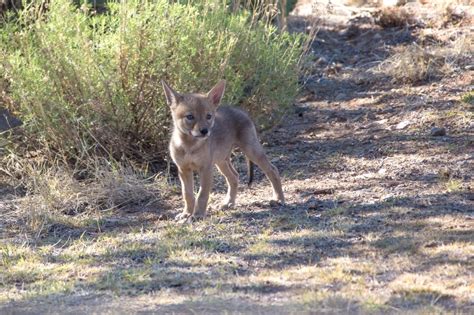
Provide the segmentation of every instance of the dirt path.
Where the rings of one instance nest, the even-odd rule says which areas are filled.
[[[100,231],[71,231],[67,240],[47,240],[32,253],[25,251],[13,258],[33,261],[30,273],[20,271],[0,278],[3,292],[22,297],[0,305],[0,313],[155,313],[195,314],[250,313],[254,314],[295,313],[325,313],[474,312],[474,130],[472,105],[461,102],[461,96],[472,89],[472,70],[455,71],[450,76],[416,85],[394,84],[385,79],[367,81],[366,77],[374,63],[389,56],[394,47],[416,40],[417,33],[408,29],[369,28],[364,20],[351,17],[344,12],[337,15],[340,20],[353,19],[344,26],[322,22],[314,47],[314,65],[304,78],[306,85],[301,101],[294,106],[280,126],[265,138],[267,151],[282,174],[288,205],[272,207],[267,202],[271,192],[268,181],[257,170],[255,187],[248,189],[241,185],[236,208],[225,211],[213,210],[211,218],[190,226],[178,226],[166,217],[175,214],[181,203],[178,192],[170,195],[168,209],[141,208],[104,219]],[[215,209],[224,194],[224,180],[219,176],[210,206]],[[245,167],[241,156],[237,154],[235,161],[243,177]],[[433,127],[445,127],[446,135],[432,135]],[[30,288],[35,293],[30,296],[21,292]],[[365,16],[361,8],[357,16]]]

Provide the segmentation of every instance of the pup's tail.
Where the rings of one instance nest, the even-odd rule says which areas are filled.
[[[246,158],[247,163],[248,179],[248,187],[250,187],[252,183],[254,175],[254,164],[250,159]]]

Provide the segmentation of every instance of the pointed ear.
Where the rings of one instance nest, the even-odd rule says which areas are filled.
[[[165,93],[166,99],[168,106],[172,107],[176,105],[177,103],[178,98],[179,94],[172,89],[164,80],[161,80],[162,85]]]
[[[224,80],[222,80],[214,86],[208,93],[207,96],[210,100],[213,105],[217,107],[219,104],[223,96],[225,89],[226,81]]]

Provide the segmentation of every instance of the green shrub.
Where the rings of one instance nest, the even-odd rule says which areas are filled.
[[[474,91],[471,91],[466,93],[461,96],[461,101],[468,104],[473,105],[474,105]]]
[[[71,161],[81,161],[90,155],[104,154],[115,159],[125,158],[140,161],[150,161],[164,156],[170,131],[169,111],[165,104],[159,81],[164,78],[179,91],[208,91],[221,77],[229,80],[224,101],[246,108],[258,122],[259,127],[267,127],[274,123],[297,94],[297,65],[302,49],[302,38],[284,33],[280,35],[273,26],[253,21],[248,13],[230,14],[226,6],[217,1],[201,2],[199,7],[189,4],[171,3],[166,0],[158,0],[153,2],[131,1],[121,4],[109,2],[106,14],[95,14],[84,5],[77,7],[68,0],[56,0],[50,2],[47,12],[39,15],[33,4],[20,13],[17,23],[9,22],[1,30],[0,52],[4,55],[0,69],[7,80],[9,96],[12,100],[11,109],[23,120],[28,142],[39,144],[49,152],[55,152]]]

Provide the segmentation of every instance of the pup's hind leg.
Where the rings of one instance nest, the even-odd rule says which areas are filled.
[[[226,159],[215,164],[225,178],[228,186],[227,194],[221,208],[224,209],[234,206],[238,187],[238,173],[234,168],[231,163],[230,158],[226,158]]]
[[[280,178],[278,171],[275,166],[272,165],[265,154],[264,149],[258,141],[256,135],[249,134],[247,138],[248,141],[242,141],[239,146],[245,155],[263,171],[266,176],[270,181],[273,189],[273,199],[283,204],[285,203],[285,201]]]

